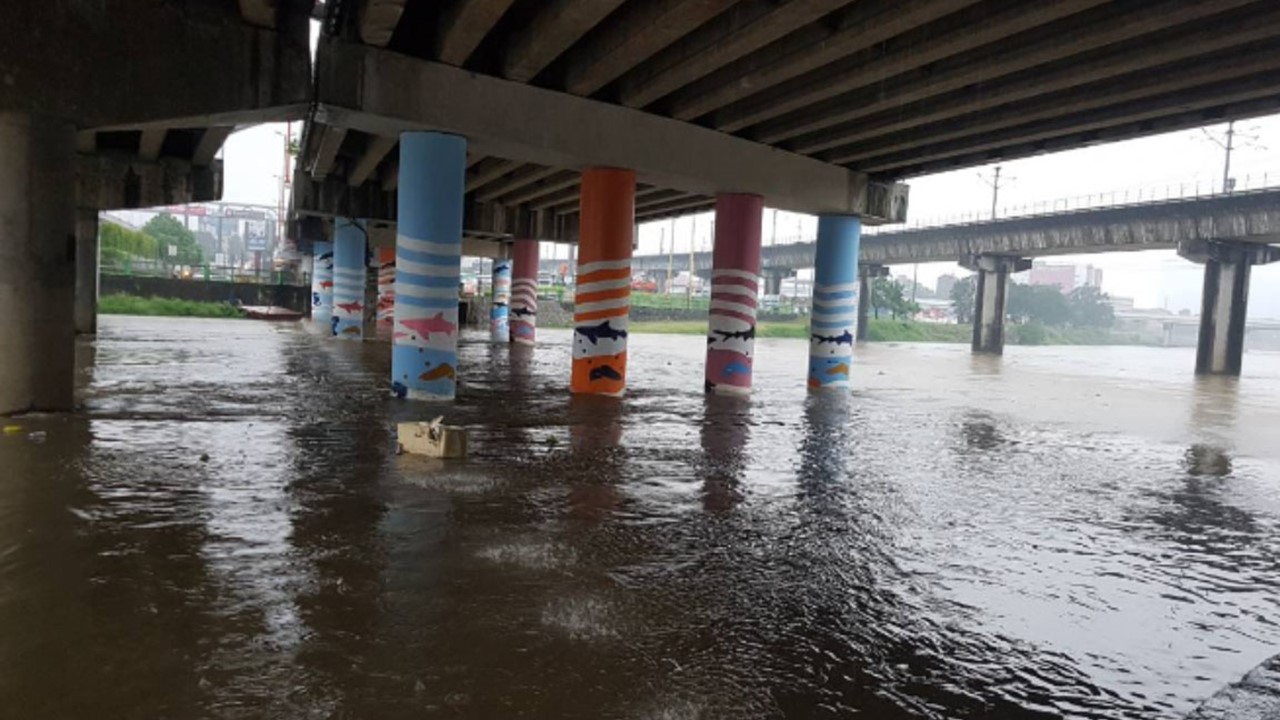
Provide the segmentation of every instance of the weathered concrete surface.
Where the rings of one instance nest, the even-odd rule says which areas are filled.
[[[22,111],[70,119],[80,128],[159,126],[198,127],[302,118],[310,90],[307,13],[291,13],[288,26],[273,30],[246,25],[233,4],[183,0],[160,2],[6,2],[0,10],[0,27],[7,28],[0,49],[0,111]]]
[[[467,135],[470,149],[478,154],[561,168],[620,167],[634,169],[642,183],[694,193],[747,192],[764,196],[771,207],[810,213],[859,214],[869,223],[906,219],[906,186],[872,183],[866,175],[786,151],[666,117],[487,76],[383,50],[325,38],[318,49],[319,105],[315,119],[325,124],[390,137],[406,130],[436,130]]]
[[[76,334],[96,334],[97,310],[99,287],[99,263],[98,210],[89,208],[76,208],[76,267],[74,316],[75,330]]]
[[[1186,720],[1274,720],[1280,717],[1280,654],[1268,660],[1236,682],[1216,694],[1188,716]]]
[[[129,209],[221,200],[223,187],[222,163],[217,159],[208,166],[196,166],[189,162],[172,158],[147,161],[136,158],[102,154],[92,155],[81,154],[76,157],[76,194],[78,206],[106,210]]]
[[[75,353],[73,311],[75,276],[74,128],[71,124],[44,117],[0,112],[0,339],[0,415],[35,410],[64,410],[72,408]]]

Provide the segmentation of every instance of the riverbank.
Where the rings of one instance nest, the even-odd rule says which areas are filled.
[[[1106,329],[1086,328],[1053,328],[1029,324],[1008,326],[1008,344],[1020,345],[1143,345],[1136,334],[1116,333]],[[910,322],[885,319],[872,319],[868,328],[868,341],[876,342],[970,343],[973,329],[968,325]],[[633,321],[629,327],[634,333],[704,335],[707,327],[705,321],[691,320]],[[761,321],[757,327],[757,337],[808,338],[807,320],[798,319],[794,321],[778,322]]]
[[[120,293],[102,295],[99,300],[98,309],[99,314],[114,315],[200,317],[215,318],[242,318],[240,310],[228,303],[195,301],[170,298],[142,297]]]

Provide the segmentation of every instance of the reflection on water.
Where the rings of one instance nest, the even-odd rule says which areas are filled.
[[[85,413],[22,420],[23,430],[0,438],[0,706],[21,718],[447,717],[618,718],[866,717],[885,718],[1176,718],[1280,645],[1280,495],[1275,458],[1242,453],[1237,440],[1261,418],[1257,397],[1277,388],[1191,380],[1151,392],[1140,416],[1189,429],[1186,443],[1148,439],[1145,423],[1117,432],[1126,404],[1108,405],[1106,364],[1126,367],[1116,349],[1060,349],[998,360],[921,346],[873,347],[864,352],[856,394],[808,393],[790,368],[804,366],[804,342],[761,340],[754,398],[703,395],[701,338],[633,337],[628,398],[568,397],[568,334],[546,331],[538,349],[464,342],[462,398],[446,415],[470,429],[471,459],[446,463],[395,454],[394,422],[429,418],[433,409],[389,399],[385,346],[326,342],[296,327],[238,322],[106,318],[97,345],[84,347]],[[1131,366],[1147,367],[1164,356],[1137,349]]]

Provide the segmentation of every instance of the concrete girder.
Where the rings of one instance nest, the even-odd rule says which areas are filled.
[[[1031,257],[1105,252],[1168,249],[1200,241],[1235,241],[1267,244],[1280,242],[1280,191],[1261,191],[1202,199],[1116,207],[1090,211],[1086,221],[1079,212],[1013,219],[990,223],[950,226],[863,236],[860,254],[863,263],[888,265],[927,262],[950,262],[967,255],[1014,255]]]
[[[495,200],[504,195],[532,185],[536,187],[537,183],[551,176],[564,171],[559,168],[551,167],[527,166],[480,188],[475,193],[476,198],[480,200]]]
[[[1201,110],[1258,99],[1275,99],[1280,82],[1280,72],[1270,71],[1246,77],[1236,82],[1216,82],[1159,96],[1077,113],[1061,114],[1050,119],[1021,124],[1015,127],[970,135],[959,141],[943,142],[901,152],[881,155],[865,159],[859,166],[869,172],[898,176],[902,167],[961,156],[971,156],[979,151],[996,150],[1020,144],[1032,144],[1066,135],[1074,136],[1115,126],[1118,118],[1130,124],[1147,121],[1174,122],[1189,112],[1197,114],[1198,121],[1193,123],[1202,125],[1214,120],[1200,114]],[[1001,152],[991,159],[1004,159],[1009,156]]]
[[[380,174],[380,182],[381,188],[385,191],[390,191],[398,189],[399,165],[398,159],[392,158],[383,168]]]
[[[642,182],[708,196],[724,191],[761,194],[771,207],[810,213],[860,214],[869,225],[889,219],[893,208],[874,205],[876,199],[905,194],[905,188],[870,191],[866,175],[697,126],[644,112],[463,71],[453,67],[331,39],[321,41],[317,122],[392,136],[406,130],[433,130],[465,134],[476,152],[535,164],[576,169],[593,166],[634,168]]]
[[[519,162],[493,157],[479,163],[467,172],[466,191],[471,192],[513,171],[519,167]]]
[[[108,155],[76,155],[76,207],[104,210],[118,210],[214,201],[219,200],[222,194],[222,169],[220,161],[209,166],[196,166],[188,162],[172,158],[162,158],[156,161]]]
[[[577,188],[580,183],[580,173],[570,171],[556,170],[558,174],[554,174],[545,179],[501,196],[496,200],[505,205],[516,205],[535,202],[545,197],[558,194],[569,188]]]
[[[848,0],[794,0],[781,4],[768,0],[743,0],[712,21],[696,29],[653,57],[650,61],[629,72],[618,81],[618,97],[622,105],[635,108],[644,107],[690,83],[846,5]]]
[[[235,128],[229,126],[207,128],[198,142],[192,158],[192,164],[199,166],[206,166],[211,164],[218,151]]]
[[[578,199],[580,191],[580,180],[576,180],[573,184],[566,188],[551,194],[534,200],[527,203],[531,209],[538,210],[555,209],[568,203],[576,203]]]
[[[1003,42],[1016,35],[1104,4],[1108,0],[1068,0],[1048,3],[1015,3],[994,13],[988,5],[971,6],[942,21],[924,25],[890,40],[880,47],[872,47],[823,67],[792,84],[752,94],[742,102],[716,112],[716,121],[725,121],[724,129],[731,131],[761,123],[749,131],[752,138],[771,143],[794,134],[789,122],[768,123],[764,122],[852,90],[876,84],[901,74],[989,44]]]
[[[440,61],[452,65],[459,66],[463,65],[488,32],[509,8],[514,0],[459,0],[442,16],[437,42],[438,52],[437,56]]]
[[[1067,107],[1074,113],[1098,109],[1202,86],[1225,82],[1256,73],[1280,69],[1280,46],[1273,44],[1259,47],[1257,52],[1241,52],[1235,48],[1219,56],[1128,75],[1111,82],[1080,87],[1067,92],[1040,96],[1026,102],[1001,106],[982,113],[975,113],[950,121],[879,137],[820,157],[832,162],[855,165],[872,162],[877,157],[952,141],[958,141],[1007,128],[1015,128],[1034,121],[1060,118]]]
[[[398,143],[398,138],[374,135],[369,137],[366,147],[359,159],[347,173],[347,183],[351,186],[357,186],[363,184],[374,172],[390,152]]]
[[[1175,27],[1161,32],[1141,44],[1123,45],[1118,49],[1107,47],[1073,58],[1071,62],[1040,69],[1033,73],[1024,72],[970,86],[940,96],[787,139],[786,146],[798,152],[823,153],[820,157],[831,162],[842,162],[859,146],[876,144],[883,135],[1032,98],[1055,91],[1065,90],[1107,78],[1149,69],[1234,48],[1280,35],[1280,12],[1261,14],[1236,10],[1232,20],[1217,25],[1221,32],[1205,35],[1196,28]],[[915,131],[917,137],[932,137],[928,132]]]
[[[626,0],[547,0],[532,21],[511,40],[503,64],[503,77],[521,82],[530,81],[572,45],[620,6]]]
[[[815,23],[733,63],[703,77],[672,95],[669,102],[671,114],[679,119],[691,120],[734,102],[887,41],[896,36],[975,4],[981,0],[905,0],[894,3],[855,3],[842,13],[834,24]]]
[[[316,150],[308,170],[312,177],[322,180],[332,171],[340,148],[348,132],[347,128],[325,125],[321,125],[319,129],[319,138],[316,142]]]
[[[390,43],[404,11],[406,0],[364,0],[360,5],[358,21],[360,38],[364,43],[378,47],[385,47]]]
[[[19,2],[4,4],[3,25],[14,28],[46,28],[51,32],[10,32],[0,47],[0,73],[5,89],[0,94],[0,111],[15,111],[73,120],[79,130],[158,127],[200,127],[303,118],[310,97],[310,64],[305,12],[276,9],[276,31],[247,25],[234,8],[218,3],[99,3]],[[180,62],[137,63],[137,57],[181,58]],[[303,5],[297,0],[275,0],[274,4]]]
[[[139,143],[138,156],[144,161],[154,161],[159,158],[167,132],[165,128],[149,128],[141,131],[141,135]]]
[[[1073,27],[1064,29],[1051,26],[1004,44],[998,48],[966,54],[952,64],[940,63],[941,67],[923,67],[900,76],[887,86],[879,83],[844,93],[796,111],[780,119],[773,130],[778,132],[786,122],[786,136],[798,135],[884,112],[901,111],[902,106],[1019,72],[1186,23],[1191,23],[1231,8],[1247,4],[1253,0],[1165,0],[1157,6],[1102,6],[1086,14],[1089,19]],[[719,113],[712,116],[712,124],[724,130],[736,127],[731,117],[719,117]]]
[[[657,0],[655,3],[629,3],[581,47],[573,49],[569,56],[565,76],[566,91],[587,97],[679,39],[691,28],[699,27],[733,5],[736,0]]]
[[[277,8],[275,0],[238,0],[240,12],[245,21],[251,24],[266,28],[275,28],[277,19]]]

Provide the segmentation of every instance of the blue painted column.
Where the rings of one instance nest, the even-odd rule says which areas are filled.
[[[466,139],[460,136],[433,132],[409,132],[401,134],[398,191],[398,221],[392,366],[393,389],[398,397],[423,400],[452,400],[456,393],[458,306],[466,162]]]
[[[334,267],[333,252],[333,243],[325,241],[315,241],[313,245],[312,292],[312,320],[327,333],[330,332],[333,300],[333,271]]]
[[[859,283],[857,275],[861,227],[860,219],[855,216],[819,216],[815,261],[815,270],[810,330],[810,355],[808,385],[809,389],[848,388],[856,330]]]
[[[332,335],[339,338],[359,341],[363,339],[363,327],[365,299],[365,287],[367,279],[366,258],[367,237],[363,221],[344,218],[335,219],[334,246],[332,315],[330,326]]]
[[[493,259],[492,279],[493,295],[490,314],[490,323],[491,341],[497,343],[510,343],[509,314],[509,306],[511,298],[512,278],[512,260],[503,258]]]

